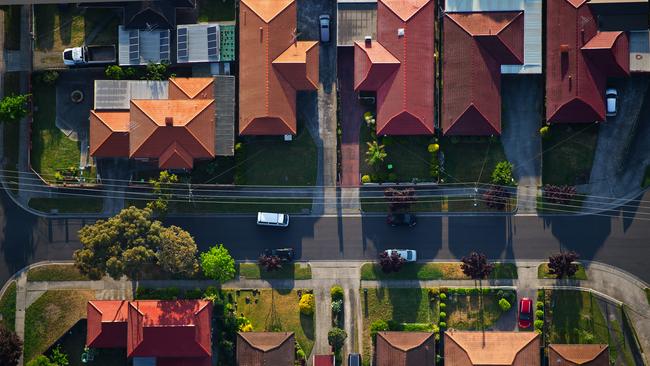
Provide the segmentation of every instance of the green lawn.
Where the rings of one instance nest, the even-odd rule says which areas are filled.
[[[412,205],[409,211],[412,212],[442,212],[442,206],[444,201],[444,197],[416,197],[416,203]],[[389,209],[389,205],[382,196],[378,197],[366,197],[360,199],[362,211],[365,212],[379,212],[388,213]]]
[[[255,213],[260,211],[281,212],[290,214],[309,213],[312,207],[312,199],[298,198],[294,199],[246,198],[216,198],[209,201],[194,200],[191,202],[169,202],[169,212],[186,213]],[[135,206],[141,208],[146,206],[147,201],[139,199],[126,200],[126,206]]]
[[[78,167],[80,160],[80,153],[79,142],[73,141],[63,134],[55,125],[56,105],[55,89],[42,83],[38,75],[34,73],[33,83],[34,117],[32,127],[32,140],[31,163],[33,169],[41,175],[45,180],[54,180],[54,176],[57,171],[73,167]]]
[[[54,4],[40,4],[34,6],[36,50],[59,50],[63,47],[70,46],[81,46],[97,26],[103,26],[90,44],[109,44],[117,42],[117,26],[120,20],[114,13],[105,9],[93,8],[84,9],[73,6],[62,8]]]
[[[261,289],[256,297],[253,292],[244,290],[238,291],[236,312],[243,315],[251,321],[254,331],[287,331],[294,332],[296,340],[304,351],[306,355],[310,354],[314,344],[315,336],[315,328],[313,316],[305,316],[300,313],[298,304],[299,298],[295,290],[287,291],[279,290]]]
[[[0,300],[0,315],[2,316],[2,320],[0,323],[8,329],[15,331],[15,323],[16,301],[16,282],[12,282],[7,288],[5,292]]]
[[[0,7],[5,13],[4,22],[4,48],[7,50],[20,50],[21,30],[21,5],[8,5]]]
[[[101,212],[103,207],[103,199],[95,197],[81,197],[69,196],[71,197],[59,198],[31,198],[28,203],[29,207],[39,211],[49,213],[53,210],[58,210],[59,213],[94,213]]]
[[[503,313],[498,304],[498,300],[495,292],[491,292],[487,294],[457,295],[449,295],[445,302],[447,305],[447,324],[448,328],[464,330],[479,330],[488,328],[493,326]],[[513,305],[509,311],[510,316],[514,316],[516,305],[512,304]]]
[[[71,265],[45,265],[30,269],[27,274],[27,281],[86,281],[90,279],[88,277],[80,273],[74,265],[70,264]]]
[[[459,183],[476,182],[489,183],[491,180],[491,174],[498,162],[507,160],[500,141],[497,139],[493,139],[485,137],[443,137],[440,142],[442,151],[444,155],[444,172],[440,172],[446,183]]]
[[[197,6],[199,14],[198,17],[198,22],[225,21],[235,20],[236,18],[234,0],[199,0]]]
[[[238,164],[235,180],[235,184],[247,185],[312,186],[316,184],[317,156],[317,151],[315,143],[306,128],[301,128],[299,122],[299,133],[291,142],[283,141],[281,136],[249,138],[243,145],[243,149],[236,152]]]
[[[626,364],[635,364],[626,362],[632,359],[629,348],[625,346],[625,341],[620,326],[617,321],[613,320],[611,325],[612,331],[608,329],[607,319],[601,310],[597,300],[591,293],[578,291],[567,290],[546,291],[546,326],[548,330],[548,343],[591,344],[610,344],[610,360],[615,361],[621,352]]]
[[[238,274],[240,278],[251,279],[284,279],[307,280],[312,278],[310,265],[308,264],[303,265],[298,263],[288,264],[284,265],[280,270],[268,272],[255,263],[240,263],[238,266]]]
[[[460,267],[460,263],[407,263],[399,272],[387,274],[382,271],[378,264],[374,263],[364,263],[361,268],[361,280],[432,280],[464,280],[469,278],[464,275]],[[495,267],[493,272],[490,277],[492,279],[517,279],[517,273],[516,266],[511,263],[495,263]]]
[[[557,124],[559,125],[551,125],[549,136],[543,140],[542,149],[543,147],[543,165],[542,180],[543,184],[572,185],[587,183],[589,179],[598,137],[598,124],[576,125]]]
[[[4,146],[5,169],[12,171],[16,171],[18,162],[19,148],[18,141],[19,143],[20,122],[3,124],[4,132],[3,140]],[[4,74],[3,87],[5,96],[14,95],[18,95],[20,92],[20,72],[7,72]]]
[[[86,317],[86,310],[87,301],[95,298],[94,291],[86,290],[51,290],[46,292],[27,308],[25,315],[24,359],[27,362],[46,351],[57,339],[63,335],[79,320]]]
[[[538,266],[538,279],[555,279],[556,276],[549,273],[548,263],[545,263]],[[579,280],[588,280],[585,268],[582,264],[578,264],[578,270],[574,276],[569,277],[570,279]]]

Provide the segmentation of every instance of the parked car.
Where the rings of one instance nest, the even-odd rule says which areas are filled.
[[[528,298],[521,298],[519,304],[518,324],[520,328],[529,328],[531,325],[533,317],[533,307],[532,300]]]
[[[616,89],[612,88],[608,88],[606,91],[606,116],[616,116],[617,112],[617,104],[618,94]]]
[[[348,355],[348,366],[360,366],[361,364],[361,358],[360,354],[356,353],[352,353]]]
[[[257,219],[257,225],[263,226],[267,226],[286,227],[289,225],[289,215],[280,213],[258,212]]]
[[[294,253],[294,249],[292,248],[281,248],[277,249],[265,249],[263,253],[263,255],[268,256],[276,256],[280,258],[283,262],[289,262],[293,261],[295,256]]]
[[[68,66],[75,66],[99,64],[106,64],[115,63],[116,59],[116,54],[115,45],[107,45],[103,46],[99,45],[92,45],[88,46],[84,46],[65,49],[62,54],[64,64]]]
[[[387,224],[388,224],[394,227],[400,226],[404,226],[413,227],[417,224],[417,220],[415,215],[407,213],[394,213],[387,216]]]
[[[396,252],[403,258],[408,262],[415,262],[417,259],[417,254],[415,250],[405,249],[388,249],[384,251],[390,255],[392,254],[392,252]]]
[[[320,34],[320,38],[321,42],[327,43],[330,42],[330,16],[325,14],[319,16]]]

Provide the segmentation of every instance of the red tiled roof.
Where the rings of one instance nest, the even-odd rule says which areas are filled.
[[[435,361],[435,342],[434,333],[430,332],[377,332],[376,359],[376,366],[405,366],[432,365]]]
[[[443,99],[441,124],[444,135],[496,135],[501,133],[501,64],[523,64],[523,53],[524,17],[522,12],[477,12],[475,13],[445,13],[444,21],[443,45],[444,49],[443,64]]]
[[[452,366],[481,366],[488,365],[511,366],[540,366],[540,348],[541,342],[539,334],[532,332],[472,331],[450,331],[445,331],[445,347],[444,351],[445,365]]]
[[[295,0],[242,0],[240,4],[239,23],[240,44],[247,46],[240,48],[239,107],[239,134],[244,135],[273,135],[296,134],[296,90],[315,90],[318,83],[318,73],[319,49],[316,42],[295,41],[293,33],[296,32],[297,12]]]
[[[549,366],[575,366],[579,365],[590,366],[610,366],[608,345],[604,344],[550,344],[548,348],[549,354]]]
[[[169,84],[168,91],[169,99],[214,99],[214,92],[213,88],[214,82],[214,78],[175,78],[169,78]]]
[[[128,301],[89,301],[87,305],[87,312],[88,324],[86,346],[93,348],[117,348],[124,347],[126,343],[126,337],[128,310]]]
[[[105,157],[119,157],[128,155],[129,143],[129,113],[124,111],[91,111],[90,116],[90,152],[92,156]]]
[[[621,76],[629,73],[629,54],[627,35],[617,32],[597,32],[597,20],[585,0],[558,0],[547,3],[546,94],[546,121],[557,123],[587,123],[605,120],[604,90],[607,76]]]
[[[431,0],[380,0],[378,3],[377,18],[378,39],[369,48],[364,44],[356,43],[355,48],[355,89],[360,90],[377,90],[377,133],[381,135],[391,134],[400,135],[432,134],[434,130],[433,112],[434,108],[434,18],[435,2]],[[400,29],[404,29],[404,36],[397,36]]]
[[[295,359],[295,345],[293,332],[239,332],[237,336],[237,364],[241,366],[264,366],[268,365],[281,366],[293,366]]]

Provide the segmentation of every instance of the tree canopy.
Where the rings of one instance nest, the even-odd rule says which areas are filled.
[[[223,244],[212,246],[207,252],[200,253],[201,268],[205,276],[220,282],[225,282],[234,278],[236,270],[235,269],[235,261]]]
[[[0,100],[0,122],[14,122],[19,120],[24,117],[27,113],[26,105],[29,99],[29,93],[24,95],[15,95],[7,96]]]
[[[13,366],[17,365],[19,360],[22,353],[22,349],[23,343],[14,332],[0,325],[0,365]]]
[[[579,260],[579,256],[576,252],[571,251],[567,252],[563,252],[552,255],[549,258],[549,273],[554,275],[558,278],[569,277],[575,275],[579,268],[575,261]]]
[[[461,260],[461,268],[464,274],[473,279],[484,279],[488,277],[491,273],[494,267],[493,264],[489,263],[485,254],[476,252],[472,252],[467,256],[463,257]]]
[[[148,182],[153,186],[153,194],[157,197],[155,201],[148,202],[146,206],[156,213],[163,214],[167,211],[168,205],[168,201],[173,197],[172,190],[173,184],[178,183],[178,178],[175,174],[171,174],[166,170],[160,172],[158,179],[152,179]]]

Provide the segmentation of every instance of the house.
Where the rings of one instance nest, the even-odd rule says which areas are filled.
[[[511,366],[541,366],[541,356],[540,352],[541,340],[539,334],[532,332],[473,331],[461,331],[449,330],[444,333],[444,357],[446,366],[471,366],[488,365]]]
[[[239,47],[239,135],[293,135],[297,134],[296,109],[296,94],[298,90],[316,90],[319,82],[319,46],[317,41],[297,41],[297,0],[241,0],[239,11],[239,43],[246,46]]]
[[[281,366],[294,366],[295,358],[295,338],[293,332],[238,332],[236,349],[237,353],[236,357],[238,366],[264,366],[268,365]]]
[[[376,131],[378,135],[428,135],[434,133],[434,103],[435,97],[434,40],[435,2],[431,0],[378,0],[377,5],[377,39],[367,38],[363,41],[354,41],[354,86],[356,91],[376,91],[377,121]]]
[[[387,332],[377,332],[375,356],[375,366],[429,366],[435,365],[435,336],[433,332],[401,332],[385,331]]]
[[[170,365],[207,366],[211,365],[212,348],[211,335],[212,302],[203,300],[186,300],[164,301],[153,300],[139,301],[100,301],[88,301],[87,310],[88,318],[86,346],[90,348],[126,348],[128,357],[133,360],[134,365],[156,365],[161,366]]]
[[[608,366],[610,365],[608,345],[604,344],[549,344],[548,351],[549,366],[575,366],[579,365],[588,366]]]
[[[234,78],[226,76],[220,76],[212,78],[173,78],[166,82],[134,81],[113,81],[99,80],[95,82],[95,95],[94,108],[90,113],[90,155],[96,157],[121,157],[153,162],[161,169],[192,169],[195,160],[204,159],[211,159],[218,155],[232,155],[234,142]]]
[[[505,11],[501,12],[473,12],[445,13],[443,20],[443,79],[441,123],[442,130],[445,135],[499,135],[501,131],[501,65],[524,64],[524,13],[520,11]]]
[[[605,101],[604,94],[608,77],[623,77],[629,75],[630,68],[628,35],[621,31],[599,31],[596,18],[586,0],[559,0],[547,2],[546,85],[546,120],[550,123],[588,123],[605,120]]]

